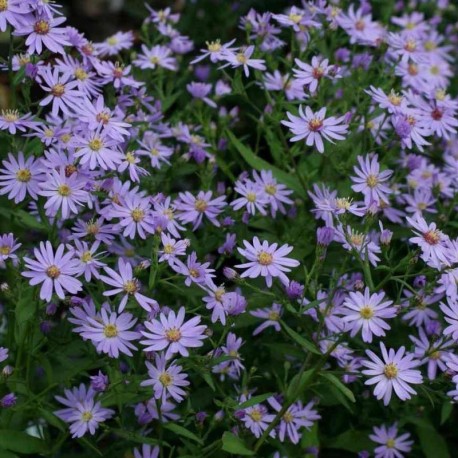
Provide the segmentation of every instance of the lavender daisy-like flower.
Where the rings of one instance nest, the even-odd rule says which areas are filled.
[[[25,43],[28,47],[27,52],[30,54],[41,54],[44,47],[54,53],[65,54],[64,46],[70,46],[67,34],[66,29],[58,26],[66,21],[66,17],[50,17],[43,15],[31,19],[17,26],[13,34],[17,36],[23,36],[28,35]]]
[[[364,342],[372,343],[373,335],[380,337],[385,335],[385,330],[389,330],[390,326],[383,319],[396,317],[397,309],[391,306],[393,302],[389,300],[383,301],[385,294],[383,291],[379,293],[370,294],[370,290],[366,287],[364,293],[358,292],[350,292],[348,297],[343,304],[342,312],[344,315],[342,319],[344,322],[348,323],[352,338],[362,329],[362,338]]]
[[[82,177],[78,174],[74,173],[67,177],[65,168],[61,166],[60,170],[53,170],[47,175],[47,179],[40,183],[41,190],[39,194],[48,198],[44,206],[47,216],[54,217],[60,209],[63,220],[67,219],[73,214],[78,214],[79,211],[77,206],[83,206],[88,200],[89,194],[85,189],[87,180]]]
[[[250,57],[254,54],[255,47],[252,45],[245,48],[241,48],[238,52],[234,53],[226,51],[223,55],[222,60],[228,61],[232,68],[236,68],[242,66],[246,77],[249,77],[250,67],[261,71],[266,70],[265,61],[262,59],[254,59]]]
[[[398,436],[398,431],[397,424],[395,423],[388,427],[381,425],[380,427],[374,426],[373,433],[368,436],[374,443],[381,444],[374,449],[375,458],[403,458],[404,456],[401,452],[406,453],[410,452],[414,441],[408,440],[411,434],[407,433]]]
[[[261,404],[257,404],[244,409],[244,415],[242,419],[245,427],[251,431],[256,438],[259,438],[262,434],[268,427],[270,423],[275,419],[275,415],[269,414],[267,408]],[[272,430],[269,435],[271,437],[275,437],[275,432],[276,431]]]
[[[75,248],[70,245],[66,245],[68,249],[73,249],[75,254],[75,258],[79,260],[79,268],[78,275],[84,275],[84,277],[87,282],[91,281],[91,277],[99,278],[99,269],[107,265],[97,259],[104,253],[97,254],[96,252],[99,247],[100,243],[97,241],[90,246],[87,242],[75,240]]]
[[[116,413],[111,409],[103,408],[99,401],[95,401],[95,392],[90,388],[86,391],[85,385],[81,384],[79,388],[74,387],[72,390],[65,390],[65,397],[60,396],[56,396],[57,400],[67,408],[65,408],[54,412],[54,414],[67,423],[70,423],[70,430],[73,438],[78,438],[82,437],[88,432],[93,435],[101,422],[111,418]]]
[[[407,216],[407,222],[417,231],[413,230],[416,236],[409,239],[410,242],[419,246],[422,250],[421,259],[435,268],[440,269],[443,265],[450,266],[450,261],[447,255],[448,250],[446,243],[448,236],[441,232],[437,227],[435,223],[428,224],[424,218],[418,214],[416,214],[412,218]]]
[[[175,203],[176,209],[180,211],[178,218],[184,223],[194,223],[193,230],[195,230],[201,225],[204,214],[213,224],[219,228],[220,224],[217,219],[217,217],[223,210],[226,205],[225,196],[220,196],[212,199],[212,191],[200,191],[195,198],[190,192],[179,193],[179,198]]]
[[[34,286],[42,283],[40,294],[40,299],[50,301],[54,292],[57,294],[60,299],[65,299],[65,290],[74,295],[82,289],[82,283],[74,277],[77,273],[79,269],[78,262],[74,257],[73,251],[64,254],[64,245],[60,244],[57,249],[55,255],[51,244],[48,240],[46,243],[40,242],[39,248],[34,248],[34,254],[36,261],[24,256],[25,265],[28,270],[22,272],[23,277],[30,278],[29,284]]]
[[[181,307],[176,315],[174,311],[170,311],[167,317],[163,312],[159,316],[159,320],[155,319],[144,323],[148,331],[141,331],[144,338],[140,343],[146,346],[145,351],[160,351],[166,349],[165,358],[169,359],[173,354],[178,353],[185,357],[189,355],[188,348],[195,348],[203,345],[202,340],[208,337],[204,334],[206,329],[206,325],[199,325],[202,317],[198,316],[184,322],[185,314],[185,308]]]
[[[0,237],[0,267],[5,266],[5,260],[10,259],[15,263],[18,259],[16,254],[13,253],[23,244],[17,242],[15,238],[13,232],[8,234],[2,234]]]
[[[282,418],[279,425],[278,436],[279,440],[283,442],[287,436],[293,444],[297,444],[301,438],[301,434],[299,432],[299,428],[305,427],[306,429],[310,429],[315,421],[319,420],[321,417],[313,407],[315,402],[311,401],[304,407],[301,401],[297,401],[290,406],[285,413]],[[273,396],[268,399],[269,404],[278,412],[282,409],[281,405]]]
[[[364,201],[367,206],[374,202],[378,204],[382,201],[388,201],[388,195],[392,193],[392,191],[385,183],[388,181],[392,174],[392,170],[387,170],[380,172],[380,165],[378,161],[378,155],[370,155],[363,158],[362,156],[358,156],[359,168],[355,166],[354,170],[357,176],[350,177],[355,184],[351,188],[356,192],[362,192],[364,195]]]
[[[277,242],[271,245],[266,241],[261,242],[255,235],[252,242],[243,241],[245,248],[238,248],[239,253],[250,262],[237,265],[234,267],[246,269],[241,275],[242,278],[247,277],[252,278],[256,278],[260,276],[265,277],[267,286],[272,287],[272,278],[277,277],[286,285],[290,282],[285,274],[285,272],[290,272],[292,268],[296,267],[300,264],[299,261],[286,257],[294,248],[286,244],[278,248]]]
[[[253,336],[257,335],[269,327],[273,327],[278,333],[281,329],[280,323],[279,323],[282,312],[282,306],[274,302],[271,307],[261,309],[257,309],[250,312],[251,315],[266,320],[256,328],[253,332]]]
[[[187,374],[182,372],[182,367],[173,362],[167,366],[167,360],[163,353],[156,356],[155,365],[148,362],[145,363],[148,369],[148,374],[150,379],[141,382],[140,386],[152,386],[154,391],[154,397],[165,402],[168,396],[171,396],[175,401],[180,402],[184,399],[185,392],[181,387],[189,386],[190,382],[187,380]]]
[[[314,113],[308,105],[304,112],[301,105],[299,108],[299,117],[287,112],[289,121],[281,121],[282,124],[289,127],[294,136],[289,141],[294,142],[305,139],[307,146],[315,146],[320,153],[324,153],[324,147],[323,138],[333,144],[333,140],[345,140],[345,135],[348,131],[348,125],[344,123],[345,116],[337,118],[333,116],[326,118],[326,108],[321,108],[318,112]]]
[[[388,405],[391,399],[393,388],[395,393],[400,399],[404,401],[411,398],[416,392],[409,384],[421,384],[423,381],[420,370],[412,369],[420,365],[420,361],[414,359],[414,354],[405,354],[405,347],[401,347],[396,351],[392,349],[387,350],[384,344],[381,341],[380,346],[383,360],[370,350],[366,350],[366,354],[369,356],[370,360],[363,360],[362,365],[368,368],[361,372],[370,378],[364,383],[367,385],[375,385],[374,394],[378,400],[383,399],[384,406]]]
[[[40,189],[39,185],[43,177],[39,163],[32,155],[25,160],[23,153],[19,152],[17,158],[10,153],[8,155],[8,160],[3,160],[2,164],[4,168],[0,169],[0,195],[8,194],[8,199],[14,199],[15,204],[24,200],[28,193],[33,199],[37,199]]]
[[[132,267],[130,263],[125,261],[120,257],[118,260],[118,266],[119,274],[109,267],[105,267],[105,272],[110,276],[100,275],[100,279],[104,282],[114,287],[112,290],[104,291],[103,296],[110,296],[122,293],[124,294],[119,305],[118,313],[121,313],[124,309],[130,296],[133,296],[140,306],[149,312],[153,309],[159,307],[156,301],[141,294],[140,293],[141,283],[134,277]]]
[[[35,123],[31,119],[33,114],[29,113],[20,117],[18,110],[1,110],[0,121],[0,130],[7,130],[11,135],[15,135],[18,130],[23,132],[29,127],[33,126]]]
[[[104,353],[113,358],[118,358],[120,353],[132,356],[131,350],[136,350],[136,347],[130,342],[138,339],[142,336],[137,332],[131,330],[137,321],[130,313],[124,313],[108,312],[106,308],[102,308],[100,316],[97,320],[88,316],[87,323],[81,332],[83,338],[91,340],[96,347],[97,351]]]

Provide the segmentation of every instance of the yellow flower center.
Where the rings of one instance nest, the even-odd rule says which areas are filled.
[[[81,256],[81,261],[85,263],[86,263],[90,262],[93,258],[92,259],[92,255],[90,251],[85,251]]]
[[[104,326],[103,332],[106,338],[112,338],[117,337],[118,333],[118,330],[115,324],[108,324]]]
[[[59,83],[55,85],[54,85],[51,90],[52,95],[53,95],[56,97],[61,97],[65,92],[65,87],[63,84]]]
[[[16,179],[21,182],[25,182],[25,183],[30,181],[32,176],[31,171],[28,169],[19,169],[16,173]]]
[[[195,202],[195,208],[197,211],[202,213],[205,212],[208,207],[208,203],[205,200],[201,199],[197,199]]]
[[[408,52],[412,52],[416,50],[417,46],[416,41],[412,39],[408,39],[404,47],[404,49]]]
[[[432,230],[425,232],[423,235],[424,240],[429,244],[431,245],[435,245],[439,243],[440,239],[441,239],[440,234],[438,230]]]
[[[402,96],[398,95],[394,90],[391,90],[390,94],[388,95],[388,99],[391,103],[391,104],[395,106],[399,106],[401,103],[403,99]]]
[[[264,265],[262,266],[267,266],[273,263],[273,257],[271,254],[264,251],[261,251],[257,256],[259,264]]]
[[[3,255],[7,255],[11,252],[11,248],[8,246],[6,245],[2,245],[4,246],[0,246],[0,254]]]
[[[19,116],[19,112],[16,110],[2,110],[2,116],[5,121],[10,122],[14,122],[18,120]]]
[[[130,280],[125,283],[124,282],[123,288],[126,293],[131,295],[135,294],[138,290],[138,284],[136,280],[134,279],[132,280]]]
[[[44,35],[48,33],[50,29],[49,23],[47,21],[43,20],[40,20],[36,22],[34,26],[34,32],[40,35]]]
[[[430,358],[434,360],[437,360],[441,358],[441,352],[436,350],[432,354],[431,352]]]
[[[355,25],[355,29],[359,31],[363,31],[365,28],[365,23],[364,21],[360,19],[361,20],[356,21]]]
[[[389,448],[394,448],[395,446],[395,440],[391,438],[392,439],[388,439],[386,443],[386,447]]]
[[[280,317],[279,313],[275,311],[270,311],[268,315],[269,320],[274,321],[279,321]]]
[[[176,342],[180,340],[181,338],[181,333],[179,329],[175,328],[170,328],[172,329],[167,330],[165,334],[168,341],[171,342]]]
[[[51,265],[51,266],[47,268],[46,273],[50,278],[54,279],[60,276],[60,272],[59,268],[55,265]]]
[[[242,53],[238,53],[236,56],[237,61],[241,63],[242,64],[246,64],[248,60],[248,58]]]
[[[256,200],[256,194],[252,192],[248,192],[246,196],[246,199],[249,201],[247,202],[254,203]]]
[[[218,40],[210,42],[207,41],[206,43],[207,47],[210,52],[218,52],[222,48],[219,38]]]
[[[431,51],[437,48],[436,44],[433,41],[429,40],[424,43],[424,47],[426,51]]]
[[[353,245],[358,246],[358,247],[362,245],[364,241],[365,236],[361,233],[355,232],[353,232],[350,237],[350,241]]]
[[[247,415],[249,415],[251,419],[255,422],[259,422],[262,420],[263,416],[260,410],[256,409],[254,409]]]
[[[377,176],[371,174],[367,177],[366,182],[366,184],[371,188],[372,188],[376,187],[378,183],[378,179]]]
[[[411,62],[408,66],[408,71],[409,75],[414,76],[415,76],[419,73],[418,66],[416,64],[412,63]]]
[[[92,151],[97,152],[103,147],[103,141],[99,138],[95,138],[88,142],[89,149],[90,148]]]
[[[396,377],[398,373],[398,369],[396,364],[394,363],[388,363],[390,364],[386,364],[384,368],[384,374],[388,379],[392,379]]]
[[[167,372],[163,372],[159,377],[159,380],[164,387],[167,387],[171,385],[173,381],[173,377]]]
[[[283,415],[283,420],[287,423],[291,423],[294,419],[293,415],[288,411]]]
[[[111,117],[112,116],[108,113],[106,112],[102,112],[97,114],[96,118],[98,122],[102,122],[105,126],[108,123]]]
[[[83,81],[87,79],[88,78],[88,74],[81,68],[77,68],[74,73],[75,77],[79,80]]]
[[[309,122],[309,126],[310,130],[315,132],[321,129],[323,125],[323,121],[321,119],[315,118],[310,121]]]
[[[437,90],[435,93],[435,98],[440,101],[442,101],[444,100],[446,96],[446,92],[443,90]]]
[[[88,235],[94,235],[98,234],[100,229],[98,225],[94,222],[89,222],[86,226],[86,231]]]
[[[119,42],[119,41],[116,36],[112,36],[110,37],[106,40],[107,44],[109,44],[111,46],[117,45]]]
[[[127,152],[125,158],[126,156],[126,161],[131,164],[135,164],[135,155],[131,152]]]
[[[432,75],[436,75],[440,74],[440,68],[436,65],[432,65],[430,68],[430,72]]]
[[[72,136],[70,133],[66,133],[68,134],[63,134],[60,138],[61,141],[66,144],[71,140]]]
[[[367,320],[372,318],[374,315],[374,313],[373,308],[368,305],[366,305],[360,309],[360,315],[362,318]]]
[[[288,15],[289,21],[290,19],[293,23],[298,24],[302,19],[303,15],[296,13],[291,13]]]
[[[336,205],[338,209],[345,210],[349,210],[349,209],[351,205],[351,200],[347,198],[337,198],[336,201]]]
[[[58,194],[63,197],[67,197],[71,195],[71,189],[68,185],[64,184],[61,184],[57,189]]]
[[[270,195],[275,195],[277,191],[277,186],[273,184],[270,184],[266,185],[264,189],[265,189],[266,193]]]
[[[164,245],[164,253],[167,254],[172,254],[174,251],[173,246],[171,244],[168,244]]]
[[[8,0],[0,0],[0,11],[5,11],[7,9],[8,5]]]
[[[221,302],[223,297],[225,293],[225,289],[222,287],[218,287],[220,288],[217,288],[214,294],[215,295],[215,299],[219,302]]]
[[[149,57],[151,58],[149,59],[151,63],[156,65],[157,64],[161,61],[160,60],[158,56],[151,56],[153,57]]]
[[[138,208],[135,208],[135,209],[131,211],[131,216],[134,222],[140,222],[144,219],[145,215],[145,213],[142,209]]]
[[[89,422],[93,417],[92,413],[88,411],[84,411],[81,417],[81,419],[85,422]]]

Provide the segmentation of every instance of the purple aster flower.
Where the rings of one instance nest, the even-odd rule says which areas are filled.
[[[223,44],[222,45],[219,39],[211,42],[206,42],[207,49],[202,49],[200,50],[203,54],[192,61],[191,62],[192,65],[196,63],[201,61],[207,57],[210,57],[211,62],[215,63],[219,61],[224,60],[225,54],[231,53],[237,49],[230,46],[236,41],[234,39],[227,43]]]
[[[255,47],[252,45],[245,48],[242,48],[236,52],[230,52],[226,51],[222,56],[222,60],[229,63],[225,65],[230,65],[234,68],[243,67],[244,73],[246,77],[249,77],[250,67],[262,71],[266,70],[265,61],[262,59],[253,59],[250,57],[254,54]]]
[[[63,219],[67,219],[73,214],[78,214],[79,210],[77,206],[82,206],[89,201],[89,193],[85,190],[87,182],[81,175],[74,173],[69,176],[67,176],[64,166],[58,170],[51,170],[44,181],[40,183],[41,191],[40,189],[39,194],[48,198],[44,206],[47,216],[52,217],[56,216],[59,210],[61,210],[61,215]]]
[[[407,433],[398,436],[398,430],[396,422],[392,426],[388,427],[384,425],[380,426],[381,427],[374,426],[373,433],[368,436],[374,443],[381,444],[374,449],[375,458],[403,458],[404,456],[401,452],[408,454],[411,450],[412,446],[414,442],[412,440],[408,440],[411,434]]]
[[[258,210],[262,215],[266,215],[266,211],[265,208],[268,203],[268,196],[264,189],[254,182],[248,179],[242,181],[238,179],[235,183],[234,190],[242,196],[229,203],[234,210],[238,210],[245,207],[250,215],[255,215]]]
[[[281,329],[280,323],[279,323],[282,312],[282,306],[274,302],[271,307],[261,309],[257,309],[253,311],[250,311],[250,315],[266,320],[253,331],[253,336],[257,335],[269,327],[273,327],[278,333]]]
[[[348,324],[348,328],[351,332],[351,337],[354,337],[362,328],[362,338],[364,342],[372,343],[373,334],[378,337],[385,336],[385,331],[392,328],[385,322],[385,318],[394,318],[397,314],[397,309],[391,306],[394,301],[383,301],[385,294],[383,291],[379,293],[370,294],[370,290],[366,287],[364,293],[358,292],[350,292],[348,297],[343,304],[342,312],[344,315],[342,320]]]
[[[415,345],[414,355],[420,360],[422,364],[427,364],[427,372],[429,380],[434,380],[436,377],[438,369],[443,372],[447,370],[446,362],[450,357],[450,352],[443,350],[451,346],[453,342],[449,340],[448,341],[440,338],[431,342],[423,328],[419,328],[419,337],[409,336],[410,339]]]
[[[251,431],[256,438],[259,438],[262,434],[268,427],[270,423],[275,419],[275,415],[269,414],[267,409],[263,404],[257,404],[244,409],[244,415],[242,419],[245,427]],[[269,435],[271,437],[275,437],[275,432],[276,431],[272,430]]]
[[[48,240],[46,243],[40,242],[39,248],[34,248],[34,254],[36,261],[24,256],[25,266],[28,270],[21,273],[25,277],[30,278],[29,284],[33,286],[42,283],[40,294],[40,299],[50,302],[54,291],[60,299],[65,299],[65,290],[74,295],[82,289],[82,283],[74,277],[77,273],[79,269],[78,262],[74,257],[73,251],[64,254],[64,244],[58,245],[55,255],[51,244]]]
[[[270,170],[260,170],[259,175],[257,171],[253,171],[253,177],[255,181],[260,187],[264,189],[265,194],[271,207],[271,213],[274,218],[278,210],[281,214],[286,214],[286,210],[284,205],[292,205],[293,201],[288,196],[294,193],[284,185],[277,181]]]
[[[232,254],[233,250],[236,245],[236,234],[231,233],[227,233],[226,236],[225,242],[218,249],[218,253],[228,255]]]
[[[181,388],[189,385],[191,383],[187,380],[187,374],[182,372],[182,367],[173,362],[167,366],[167,360],[163,354],[157,354],[155,361],[155,366],[147,361],[145,363],[148,369],[148,374],[150,378],[141,382],[140,386],[153,386],[154,394],[155,399],[161,399],[164,403],[169,395],[176,401],[180,402],[184,399],[185,391]]]
[[[369,90],[365,90],[366,93],[371,96],[374,101],[378,103],[379,107],[383,109],[387,109],[389,113],[400,113],[404,112],[407,108],[407,102],[406,98],[398,94],[393,90],[387,95],[382,89],[371,86]]]
[[[31,120],[33,114],[29,113],[20,117],[18,110],[1,110],[0,121],[0,130],[7,130],[11,135],[15,135],[18,130],[24,132],[28,128],[34,125],[34,121]]]
[[[168,315],[161,313],[158,320],[154,319],[150,321],[146,321],[144,324],[148,331],[141,331],[144,338],[140,343],[146,346],[145,351],[160,351],[166,349],[165,358],[169,359],[173,354],[178,353],[185,357],[189,355],[188,348],[192,348],[201,347],[203,344],[202,340],[208,337],[205,334],[206,326],[200,325],[201,317],[197,316],[185,322],[184,323],[185,313],[185,308],[181,307],[176,315],[174,311],[170,311]]]
[[[396,351],[392,349],[387,350],[384,344],[380,342],[383,360],[370,350],[366,350],[366,354],[369,356],[370,360],[363,360],[362,364],[369,369],[366,369],[361,372],[370,378],[364,383],[367,385],[375,385],[374,394],[378,400],[383,398],[384,406],[388,405],[391,399],[393,388],[395,393],[400,399],[404,401],[411,398],[416,392],[409,384],[421,384],[423,381],[420,370],[412,369],[420,365],[420,361],[414,359],[414,354],[409,353],[405,354],[405,348],[401,347]]]
[[[187,248],[189,247],[190,243],[189,239],[177,240],[174,239],[162,231],[161,238],[162,248],[158,252],[159,257],[158,261],[161,262],[167,261],[170,265],[174,264],[177,256],[182,256],[186,255]]]
[[[209,262],[205,263],[201,263],[197,261],[197,256],[196,252],[193,252],[187,257],[186,264],[180,260],[176,260],[171,267],[177,272],[185,276],[186,276],[185,283],[186,286],[189,286],[193,283],[202,284],[212,284],[212,279],[215,275],[213,273],[215,270],[207,267],[211,264]]]
[[[1,362],[5,361],[8,357],[8,349],[4,347],[0,347],[0,362]]]
[[[303,296],[304,292],[304,286],[298,282],[293,280],[286,286],[285,290],[287,295],[289,299],[298,299]]]
[[[95,393],[91,388],[87,389],[82,383],[79,388],[75,387],[71,390],[64,390],[65,396],[56,396],[56,399],[66,407],[53,413],[67,423],[70,423],[70,430],[73,438],[78,438],[82,437],[88,432],[93,435],[101,422],[111,418],[116,413],[111,409],[103,408],[99,401],[95,401]]]
[[[76,89],[78,85],[76,80],[71,81],[71,76],[68,74],[60,74],[60,70],[56,67],[46,66],[40,70],[40,78],[43,82],[40,86],[48,95],[40,102],[40,106],[46,106],[52,103],[52,107],[51,114],[58,117],[60,111],[66,115],[71,115],[74,106],[80,104],[82,96],[80,92]]]
[[[66,17],[49,17],[45,15],[38,16],[22,24],[17,25],[13,34],[17,36],[23,36],[28,35],[25,43],[28,47],[27,52],[30,54],[36,54],[40,55],[44,47],[54,53],[65,55],[64,46],[70,46],[65,28],[57,27],[66,21]]]
[[[177,71],[177,62],[175,57],[171,56],[171,49],[165,46],[158,45],[154,46],[150,49],[145,45],[142,45],[141,50],[143,51],[138,56],[133,62],[133,65],[142,69],[156,69],[157,67],[161,67],[173,71]]]
[[[40,189],[39,185],[43,178],[40,165],[32,155],[25,160],[23,153],[19,151],[17,158],[8,152],[8,160],[3,160],[2,164],[4,168],[0,169],[0,195],[8,194],[8,199],[14,199],[15,204],[24,200],[28,193],[33,199],[37,199]]]
[[[104,42],[95,44],[94,47],[97,52],[97,55],[101,57],[111,56],[115,56],[123,50],[132,48],[134,40],[134,36],[133,32],[129,31],[125,32],[119,31],[104,40]]]
[[[225,196],[219,196],[212,200],[212,191],[200,191],[195,198],[190,192],[179,193],[179,198],[175,203],[176,209],[180,211],[178,218],[184,223],[194,223],[193,230],[195,230],[201,225],[204,214],[213,224],[219,228],[220,224],[217,219],[217,217],[223,210],[226,205]]]
[[[84,132],[80,135],[72,137],[71,144],[76,150],[73,157],[79,158],[82,165],[86,164],[91,171],[99,167],[104,170],[116,170],[118,166],[121,162],[123,157],[118,148],[119,142],[110,137],[105,129],[98,128],[96,131]]]
[[[212,310],[211,320],[213,324],[219,320],[224,326],[226,323],[226,315],[232,310],[237,307],[237,303],[239,300],[239,295],[235,292],[227,292],[224,287],[224,285],[218,286],[209,281],[206,285],[199,284],[209,295],[202,298],[206,305],[207,310]]]
[[[151,166],[154,168],[160,169],[163,163],[170,165],[170,161],[168,160],[173,154],[173,149],[161,143],[160,138],[154,134],[150,133],[147,131],[144,136],[142,141],[138,142],[140,148],[136,151],[140,156],[144,156],[149,158],[151,162]]]
[[[319,83],[321,79],[330,75],[330,71],[334,66],[328,66],[329,60],[314,56],[312,58],[311,65],[307,64],[296,58],[295,61],[300,70],[293,69],[295,80],[302,85],[308,86],[308,90],[312,93],[316,92]]]
[[[317,242],[319,246],[325,247],[329,246],[330,243],[334,240],[334,236],[335,232],[333,227],[329,227],[325,226],[326,227],[321,227],[317,229]]]
[[[98,241],[107,245],[109,245],[113,242],[114,238],[114,231],[112,225],[105,224],[103,216],[97,219],[90,219],[89,221],[85,221],[81,219],[77,220],[74,227],[72,229],[72,234],[69,238],[69,240],[75,240],[83,238],[87,238],[92,241]]]
[[[26,23],[30,20],[28,15],[32,10],[31,5],[26,4],[21,0],[6,0],[1,4],[0,13],[0,31],[5,32],[9,23],[13,28],[17,28]]]
[[[97,319],[88,317],[87,322],[84,326],[81,335],[83,338],[91,340],[98,352],[107,354],[110,358],[118,358],[120,353],[132,356],[131,350],[136,350],[136,347],[130,342],[139,339],[142,336],[137,332],[131,330],[137,321],[130,313],[123,313],[109,312],[104,308],[102,308],[100,315]]]
[[[260,276],[265,277],[267,286],[272,287],[272,278],[277,277],[286,285],[290,282],[284,272],[290,272],[292,268],[299,266],[299,261],[286,257],[294,248],[286,244],[278,248],[277,242],[271,245],[266,241],[261,242],[255,235],[252,242],[243,241],[245,248],[238,248],[239,253],[250,262],[237,265],[234,267],[246,269],[241,275],[242,278],[247,277],[252,278],[256,278]]]
[[[91,388],[96,392],[102,392],[106,391],[106,390],[109,385],[109,380],[108,376],[104,374],[100,369],[98,373],[98,374],[90,377],[91,383]]]
[[[141,284],[134,276],[132,266],[129,262],[125,262],[122,258],[118,258],[118,266],[119,274],[109,267],[105,267],[105,271],[108,276],[104,275],[100,275],[101,280],[114,288],[103,293],[104,296],[111,296],[121,293],[125,294],[122,298],[118,309],[118,313],[122,312],[126,306],[129,297],[133,296],[140,306],[149,312],[159,306],[156,301],[141,294],[140,295]]]
[[[301,437],[301,435],[298,430],[303,427],[309,430],[313,426],[314,422],[320,419],[321,417],[313,407],[315,402],[311,401],[304,407],[301,401],[297,401],[289,407],[283,416],[280,422],[278,432],[278,437],[281,442],[283,442],[287,436],[293,444],[297,444]],[[282,409],[281,404],[273,396],[268,399],[269,404],[278,412]]]
[[[95,63],[95,67],[98,73],[101,78],[101,83],[106,84],[112,83],[114,88],[118,90],[124,87],[138,88],[144,84],[135,80],[130,74],[131,68],[131,64],[125,67],[118,62],[114,63],[110,61],[98,61]]]
[[[417,326],[428,325],[429,322],[438,318],[438,312],[427,306],[438,303],[440,296],[434,295],[426,295],[421,289],[417,294],[413,294],[410,290],[405,289],[403,293],[408,300],[403,302],[402,305],[411,309],[403,316],[403,320],[408,322],[410,326]]]
[[[450,266],[450,261],[448,257],[446,241],[448,240],[448,236],[438,230],[435,223],[428,224],[423,217],[416,213],[412,218],[408,217],[406,218],[408,223],[413,227],[416,236],[409,239],[410,242],[419,246],[422,251],[421,259],[436,269],[441,269],[442,265]]]
[[[212,88],[211,84],[196,82],[192,82],[187,84],[186,88],[188,91],[194,98],[203,100],[205,103],[211,107],[216,108],[217,104],[212,100],[207,97],[211,92]]]
[[[237,337],[233,332],[229,332],[226,339],[226,344],[214,351],[213,356],[216,357],[225,355],[230,357],[230,359],[222,362],[213,366],[213,372],[221,374],[221,380],[224,380],[225,376],[226,375],[235,380],[239,379],[241,372],[244,368],[239,350],[243,344],[243,341],[241,337]]]
[[[15,394],[16,393],[9,393],[1,398],[0,401],[0,407],[3,408],[10,408],[14,406],[16,404],[17,398]]]
[[[145,234],[155,234],[155,220],[152,214],[150,202],[149,198],[131,192],[124,197],[122,204],[113,201],[112,208],[107,211],[106,215],[107,219],[116,218],[120,219],[119,223],[114,226],[114,228],[123,229],[123,235],[132,239],[134,239],[137,233],[142,239],[146,239],[147,235]]]
[[[6,259],[11,259],[15,265],[18,258],[14,253],[22,244],[17,242],[15,238],[13,232],[8,234],[2,234],[0,237],[0,267],[4,267]]]
[[[392,174],[392,170],[386,170],[380,173],[380,165],[378,161],[378,155],[369,155],[364,158],[362,156],[358,156],[359,168],[355,166],[354,170],[357,176],[350,177],[355,184],[351,188],[356,192],[362,192],[364,195],[364,201],[366,205],[370,205],[373,202],[379,203],[388,200],[388,195],[392,193],[392,191],[385,183],[388,181]]]
[[[282,124],[289,127],[294,136],[289,141],[294,142],[305,139],[307,146],[315,146],[320,153],[324,153],[324,147],[323,138],[333,144],[333,140],[344,140],[349,126],[344,122],[345,118],[344,116],[337,118],[333,116],[326,118],[326,108],[321,108],[318,112],[314,113],[308,105],[304,112],[301,105],[299,108],[299,117],[287,112],[289,121],[281,121]]]
[[[159,446],[152,447],[152,446],[147,444],[143,444],[141,450],[140,452],[140,450],[136,448],[133,450],[134,456],[134,458],[158,458],[159,456],[160,450]]]
[[[99,279],[99,269],[107,265],[97,259],[104,254],[102,253],[96,254],[100,244],[100,242],[96,241],[90,247],[87,242],[75,240],[75,248],[71,245],[67,245],[67,248],[74,251],[75,258],[79,260],[79,265],[78,276],[84,274],[85,281],[90,282],[92,277]]]

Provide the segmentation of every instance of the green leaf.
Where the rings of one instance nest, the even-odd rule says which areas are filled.
[[[445,401],[443,405],[442,404],[441,415],[441,425],[445,423],[447,421],[451,414],[453,410],[453,404],[449,401]]]
[[[328,372],[323,372],[319,374],[324,378],[331,382],[342,394],[352,402],[356,402],[353,392],[349,389],[334,375]]]
[[[241,404],[237,406],[237,409],[242,409],[253,406],[260,403],[264,401],[270,397],[273,396],[273,393],[264,393],[266,394],[259,395],[252,397],[246,401]]]
[[[46,452],[46,443],[41,439],[31,436],[24,432],[2,429],[4,430],[0,430],[0,447],[7,450],[27,454],[36,454]]]
[[[0,449],[0,458],[19,458],[18,455],[15,454],[6,450],[2,449]]]
[[[309,341],[303,337],[287,325],[285,322],[281,321],[281,324],[284,329],[288,335],[302,347],[307,350],[314,354],[321,355],[321,352],[318,351],[313,343]]]
[[[351,430],[348,430],[334,439],[330,440],[326,443],[326,447],[336,449],[340,449],[352,452],[357,453],[363,450],[370,450],[374,448],[374,444],[368,437],[369,433],[367,432]]]
[[[410,422],[417,424],[417,434],[420,440],[420,444],[426,458],[450,458],[450,456],[445,439],[436,431],[432,424],[425,420],[421,421],[414,421],[417,419],[410,419]]]
[[[296,400],[298,395],[302,393],[315,371],[314,369],[310,369],[302,373],[296,374],[291,380],[288,387],[286,392],[286,396],[287,400]]]
[[[274,176],[274,177],[294,191],[303,198],[307,197],[306,191],[301,184],[298,179],[291,174],[280,169],[272,165],[268,162],[258,156],[256,156],[252,150],[236,138],[232,132],[227,131],[227,136],[232,144],[242,156],[247,163],[256,170],[270,170]]]
[[[156,439],[123,429],[110,429],[110,431],[119,436],[123,438],[136,443],[143,444],[156,445],[160,442]],[[162,442],[163,444],[169,446],[169,444],[163,441]]]
[[[222,444],[223,442],[222,450],[232,454],[240,455],[245,456],[250,456],[254,455],[254,452],[248,449],[241,438],[236,436],[229,432],[225,432],[222,437]]]
[[[165,423],[163,426],[164,428],[169,430],[180,436],[182,436],[192,440],[202,445],[203,444],[202,440],[193,433],[187,429],[177,424],[168,422],[170,423]]]

